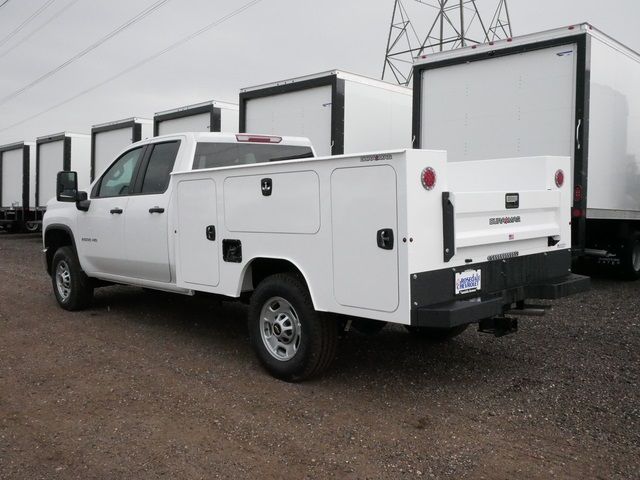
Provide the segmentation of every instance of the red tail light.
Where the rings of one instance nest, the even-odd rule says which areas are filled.
[[[564,183],[564,174],[563,170],[560,169],[556,171],[555,176],[555,183],[558,188],[562,187]]]
[[[576,203],[582,201],[583,195],[582,186],[580,185],[576,185],[574,189],[574,202]]]
[[[573,208],[572,211],[572,217],[575,218],[581,218],[583,215],[583,210],[578,208]]]
[[[237,134],[236,138],[238,142],[266,143],[280,143],[282,140],[282,138],[277,136],[253,135],[247,135]]]
[[[428,167],[422,171],[421,176],[421,182],[423,186],[426,190],[432,190],[436,183],[436,174],[434,168]]]

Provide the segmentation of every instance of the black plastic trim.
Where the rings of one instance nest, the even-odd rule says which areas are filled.
[[[331,155],[337,155],[344,154],[344,132],[345,110],[345,83],[344,79],[340,79],[337,74],[333,73],[322,77],[263,88],[249,91],[241,92],[239,96],[239,133],[246,133],[246,110],[247,102],[253,99],[262,98],[281,94],[302,91],[329,85],[332,89],[331,103],[332,101],[331,122],[331,138],[332,142]]]
[[[443,261],[448,263],[455,254],[455,225],[454,221],[455,217],[453,204],[450,198],[450,192],[443,192],[442,197],[443,232]]]
[[[47,233],[53,230],[60,230],[64,231],[69,235],[74,253],[78,256],[78,252],[76,244],[74,235],[71,229],[67,225],[61,224],[50,224],[43,233],[43,237],[42,237],[45,242],[45,247],[48,248],[46,245],[46,239]],[[50,276],[51,273],[50,268],[49,255],[52,259],[52,257],[55,252],[51,252],[47,251],[47,259],[46,264],[47,272]]]

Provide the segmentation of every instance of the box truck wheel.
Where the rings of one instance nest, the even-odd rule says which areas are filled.
[[[620,266],[622,275],[629,280],[635,280],[640,279],[640,232],[633,232],[626,241],[624,249],[621,256],[621,262]]]
[[[90,305],[93,297],[93,287],[90,280],[83,271],[73,250],[70,247],[66,246],[58,249],[53,256],[51,274],[53,288],[56,299],[61,307],[71,311],[80,310]]]
[[[468,328],[469,324],[448,328],[419,327],[411,326],[406,326],[406,328],[411,334],[432,342],[443,342],[451,339],[463,333]]]
[[[300,381],[319,374],[326,369],[334,358],[338,339],[337,324],[314,309],[309,292],[300,276],[288,273],[279,273],[271,276],[262,281],[253,292],[249,306],[248,323],[251,343],[262,365],[275,377],[287,381]]]
[[[41,224],[37,223],[30,222],[26,222],[25,225],[25,230],[30,233],[37,233],[40,229]]]

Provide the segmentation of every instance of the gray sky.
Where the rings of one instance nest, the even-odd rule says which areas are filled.
[[[151,118],[154,112],[212,99],[236,103],[239,88],[337,68],[374,77],[380,77],[393,0],[264,0],[226,22],[178,48],[111,82],[62,106],[15,127],[4,129],[65,100],[144,59],[174,42],[238,8],[249,0],[171,0],[141,21],[58,73],[0,106],[0,145],[63,131],[89,132],[92,125],[134,116]],[[64,62],[152,4],[155,0],[54,0],[42,13],[0,48],[0,99],[8,95]],[[636,26],[640,13],[640,2],[635,0],[508,0],[515,35],[587,21],[635,50],[640,50],[640,32]],[[10,0],[0,11],[0,41],[45,4],[47,0]],[[478,5],[493,10],[498,0],[478,0]],[[70,7],[44,27],[39,27],[72,2]]]

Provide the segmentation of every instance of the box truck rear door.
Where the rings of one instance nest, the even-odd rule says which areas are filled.
[[[421,148],[447,150],[449,161],[455,161],[549,155],[573,156],[574,125],[576,89],[576,43],[494,57],[475,61],[438,67],[437,63],[422,72],[422,90],[420,126]]]
[[[23,206],[23,148],[18,148],[13,150],[7,151],[1,154],[2,160],[0,164],[1,171],[0,176],[2,182],[1,189],[0,207],[9,208],[13,206],[18,207]]]

